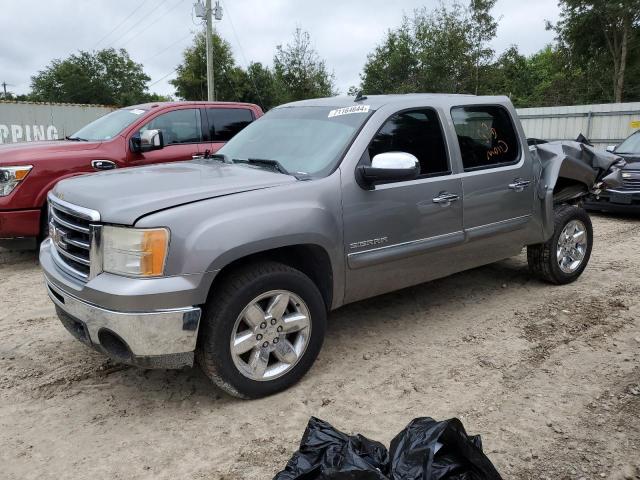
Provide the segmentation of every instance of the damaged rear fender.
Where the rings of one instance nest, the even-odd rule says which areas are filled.
[[[537,197],[541,203],[540,208],[543,215],[542,221],[544,238],[549,239],[553,233],[554,225],[554,206],[561,203],[576,202],[598,189],[604,177],[608,180],[612,176],[612,183],[616,183],[612,173],[620,168],[620,163],[624,161],[619,157],[608,152],[598,150],[591,146],[583,143],[572,141],[558,141],[536,145],[530,147],[537,179]]]

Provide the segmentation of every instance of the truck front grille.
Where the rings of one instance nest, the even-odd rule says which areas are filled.
[[[631,171],[627,170],[622,173],[628,175],[625,179],[623,176],[623,183],[621,189],[628,191],[640,191],[640,171]]]
[[[64,271],[81,280],[86,281],[92,277],[92,247],[96,241],[97,232],[100,227],[96,223],[99,219],[98,212],[82,208],[65,202],[50,194],[49,199],[49,232],[53,246],[53,258],[56,264]]]

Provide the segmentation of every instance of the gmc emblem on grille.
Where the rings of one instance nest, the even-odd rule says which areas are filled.
[[[54,244],[66,250],[68,246],[66,242],[66,238],[67,234],[59,229],[54,225],[50,224],[49,232],[51,237]]]

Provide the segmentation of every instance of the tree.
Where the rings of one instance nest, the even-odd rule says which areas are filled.
[[[325,61],[321,58],[312,45],[309,33],[297,28],[294,33],[292,42],[284,46],[278,44],[274,58],[274,72],[280,98],[283,102],[336,95],[334,74],[328,72]]]
[[[352,85],[348,88],[347,95],[350,96],[356,96],[360,91],[360,87],[353,85]]]
[[[258,104],[266,111],[276,106],[280,103],[280,90],[272,70],[258,62],[252,62],[246,70],[239,69],[238,74],[240,78],[241,90],[241,94],[240,101]]]
[[[216,100],[247,102],[260,105],[265,111],[279,104],[279,91],[272,71],[260,63],[250,63],[246,70],[236,65],[231,45],[215,32],[213,38],[214,75]],[[176,88],[176,95],[185,100],[207,100],[206,53],[206,40],[204,32],[196,36],[193,44],[183,52],[183,62],[177,67],[177,77],[169,82]]]
[[[484,83],[480,81],[488,68],[493,56],[489,43],[495,36],[497,25],[490,12],[496,0],[471,0],[467,7],[457,2],[449,5],[443,3],[433,10],[421,9],[415,10],[411,18],[405,17],[400,27],[394,30],[389,30],[385,39],[368,57],[361,77],[363,90],[367,93],[403,93],[415,91],[461,93],[483,93]]]
[[[622,102],[627,81],[626,74],[629,63],[637,65],[639,59],[638,48],[640,41],[640,0],[561,0],[561,20],[555,27],[559,44],[563,47],[581,64],[593,69],[596,77],[606,70],[610,71],[611,86],[604,89],[603,94],[616,102]]]
[[[35,101],[98,104],[122,106],[148,101],[147,83],[151,79],[144,73],[142,65],[134,62],[125,50],[106,49],[93,53],[82,51],[63,60],[53,60],[50,65],[31,78],[32,93],[29,98]]]
[[[415,54],[419,61],[417,91],[455,93],[474,93],[475,89],[476,63],[476,49],[474,43],[475,39],[472,32],[469,10],[458,3],[454,3],[450,6],[442,5],[430,12],[424,9],[415,13],[414,20]]]
[[[516,107],[551,106],[577,104],[585,101],[585,96],[584,82],[585,72],[577,66],[567,67],[568,61],[563,50],[554,45],[549,45],[530,56],[521,55],[516,46],[512,46],[500,55],[490,67],[485,75],[484,83],[487,89],[484,93],[499,95],[508,95]]]
[[[177,77],[169,82],[176,88],[176,95],[183,100],[207,100],[206,53],[206,35],[202,32],[197,34],[192,45],[183,51],[183,61],[177,68]],[[230,44],[214,31],[212,40],[214,80],[216,99],[229,101],[236,100],[238,96],[237,87],[238,81],[236,68]]]
[[[418,83],[417,79],[419,63],[415,55],[414,36],[408,17],[404,17],[401,27],[395,30],[389,30],[382,44],[376,46],[374,51],[368,55],[361,77],[361,87],[364,92],[370,94],[399,93],[406,93],[418,90]]]
[[[490,64],[493,59],[494,51],[488,44],[496,35],[498,23],[495,18],[491,15],[491,11],[495,5],[496,0],[471,0],[469,6],[470,20],[469,18],[470,29],[470,33],[474,50],[473,56],[475,69],[475,95],[479,93],[480,70]]]

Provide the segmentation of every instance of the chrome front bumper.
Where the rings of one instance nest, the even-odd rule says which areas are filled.
[[[48,293],[57,308],[58,315],[65,326],[73,335],[84,343],[101,351],[116,360],[146,367],[177,368],[193,364],[193,355],[196,345],[201,309],[197,307],[191,307],[143,312],[122,312],[109,310],[88,303],[65,291],[46,280]]]

